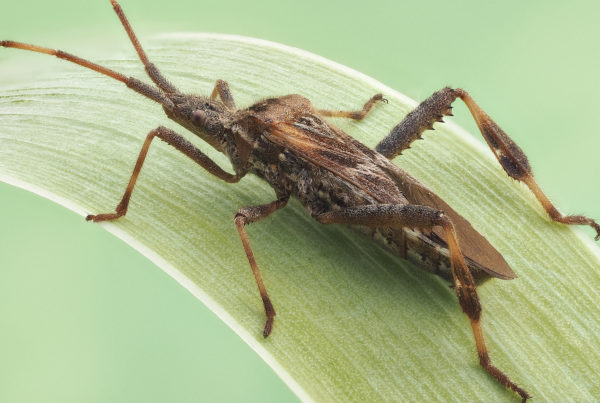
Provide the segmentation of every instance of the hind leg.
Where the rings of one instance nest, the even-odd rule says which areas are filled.
[[[514,179],[525,183],[532,191],[549,215],[552,220],[569,225],[590,225],[596,232],[596,240],[600,239],[600,225],[590,218],[580,215],[562,215],[543,192],[534,179],[532,171],[526,156],[519,146],[487,115],[465,90],[446,87],[430,96],[407,115],[403,121],[393,128],[389,135],[376,146],[377,151],[390,159],[398,155],[410,145],[414,140],[419,139],[425,130],[432,129],[435,122],[442,122],[444,116],[451,116],[452,104],[458,97],[466,104],[488,145],[507,174]]]

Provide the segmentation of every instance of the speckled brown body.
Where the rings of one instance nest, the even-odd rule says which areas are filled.
[[[126,214],[131,196],[152,140],[157,137],[181,152],[217,178],[232,184],[250,172],[262,178],[275,190],[276,200],[266,204],[242,207],[235,214],[234,221],[264,304],[266,319],[263,334],[265,338],[272,332],[275,310],[269,297],[245,230],[247,224],[261,220],[286,205],[290,196],[298,198],[314,219],[323,224],[346,224],[358,229],[400,256],[431,272],[451,281],[462,309],[470,320],[481,367],[502,385],[514,391],[525,401],[531,396],[491,363],[480,323],[482,310],[475,283],[491,276],[509,280],[516,276],[499,252],[460,215],[424,185],[395,165],[391,161],[437,122],[442,122],[445,115],[451,115],[452,104],[458,97],[466,104],[488,145],[507,174],[530,188],[552,220],[560,223],[592,226],[600,240],[600,225],[590,218],[579,215],[566,216],[558,211],[535,182],[526,156],[518,146],[479,106],[465,90],[446,87],[436,92],[413,110],[372,150],[326,121],[324,117],[341,117],[359,120],[365,117],[376,102],[385,100],[381,94],[376,94],[358,111],[335,111],[316,109],[309,100],[299,95],[289,95],[260,101],[246,109],[238,110],[226,81],[217,80],[210,96],[184,94],[171,84],[149,60],[116,0],[110,0],[155,87],[63,51],[7,40],[0,41],[1,47],[22,49],[55,56],[118,80],[145,97],[160,104],[168,117],[198,136],[230,159],[235,173],[229,173],[182,136],[160,125],[147,134],[126,189],[114,212],[90,215],[85,218],[95,222],[114,220]]]
[[[382,155],[366,147],[326,121],[305,97],[294,94],[282,97],[266,99],[227,117],[223,125],[224,130],[232,132],[228,138],[244,139],[244,148],[250,149],[245,162],[240,161],[239,144],[226,143],[221,149],[229,155],[236,172],[248,171],[266,180],[275,191],[277,197],[292,195],[304,205],[312,216],[353,206],[396,203],[408,203],[401,186],[407,184],[395,179],[400,176],[407,178],[413,187],[417,182]],[[395,254],[414,263],[419,267],[452,282],[451,264],[446,242],[434,232],[423,232],[415,228],[374,228],[352,225],[352,228],[370,237]],[[484,266],[467,256],[469,267],[478,280],[487,279],[489,273]],[[337,148],[322,148],[306,142],[310,140],[318,140],[316,144],[337,141]],[[343,166],[344,177],[328,162]],[[363,187],[364,180],[352,180],[358,177],[373,182]],[[343,152],[351,145],[351,153]]]

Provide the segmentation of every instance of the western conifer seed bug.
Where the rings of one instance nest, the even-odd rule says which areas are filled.
[[[386,239],[385,245],[401,256],[420,265],[452,282],[461,307],[470,320],[481,366],[501,384],[518,393],[524,402],[530,395],[490,362],[480,323],[481,307],[476,290],[477,283],[491,277],[510,279],[516,276],[498,251],[461,216],[420,182],[390,162],[436,122],[451,114],[452,104],[458,97],[467,105],[487,143],[508,175],[526,184],[533,192],[552,220],[566,224],[590,225],[600,235],[600,226],[593,220],[583,216],[562,216],[535,182],[526,157],[520,149],[477,104],[465,90],[445,88],[433,94],[410,113],[372,151],[323,119],[330,116],[362,120],[376,103],[386,101],[382,94],[373,95],[358,111],[334,111],[318,109],[307,99],[297,94],[263,100],[243,110],[237,109],[227,82],[218,79],[209,97],[184,94],[172,85],[149,60],[117,2],[110,0],[155,87],[62,51],[5,40],[0,43],[3,47],[23,49],[55,56],[91,69],[120,81],[136,92],[160,104],[167,116],[201,138],[230,159],[234,170],[233,174],[226,171],[177,133],[161,126],[148,133],[121,201],[113,212],[86,216],[86,220],[98,222],[117,219],[126,214],[130,198],[152,140],[157,137],[180,151],[215,176],[229,183],[236,182],[249,172],[261,177],[274,189],[276,198],[272,203],[240,208],[235,215],[234,221],[260,292],[266,315],[263,334],[266,338],[272,331],[275,313],[245,231],[245,225],[262,219],[286,205],[290,195],[298,198],[318,222],[325,224],[337,223],[354,225],[378,239]]]

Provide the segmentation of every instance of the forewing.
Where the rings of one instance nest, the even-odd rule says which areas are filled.
[[[287,148],[309,161],[330,171],[353,184],[380,202],[386,204],[405,204],[406,200],[396,184],[389,176],[375,161],[379,154],[360,143],[340,130],[330,125],[316,116],[310,115],[293,122],[275,122],[264,135],[272,142]]]
[[[500,253],[459,214],[431,190],[380,154],[370,149],[338,129],[314,115],[309,115],[293,122],[274,122],[264,134],[272,142],[287,148],[304,158],[330,171],[361,189],[382,204],[409,204],[424,205],[444,211],[453,222],[458,235],[460,247],[465,256],[478,263],[484,271],[495,277],[506,279],[511,279],[517,277]],[[438,245],[440,239],[447,243],[446,235],[441,228],[435,227],[430,239]]]

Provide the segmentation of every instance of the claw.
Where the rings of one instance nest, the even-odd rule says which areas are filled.
[[[269,336],[272,330],[274,317],[273,316],[269,316],[265,324],[263,332],[263,337],[266,338]]]
[[[96,215],[87,215],[85,218],[86,221],[90,221],[97,222],[114,220],[119,218],[125,214],[123,213],[115,212],[117,213],[100,214]]]
[[[596,241],[600,240],[600,226],[596,221],[592,221],[592,223],[590,224],[594,230],[595,230],[597,234],[594,239]]]
[[[268,337],[272,330],[274,318],[276,314],[276,312],[265,290],[265,294],[262,297],[263,303],[265,308],[265,312],[267,319],[263,331],[263,337],[266,338]]]

